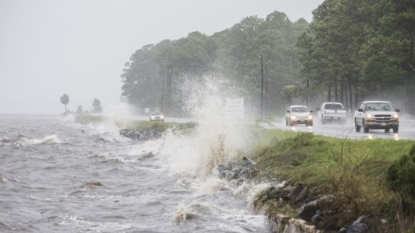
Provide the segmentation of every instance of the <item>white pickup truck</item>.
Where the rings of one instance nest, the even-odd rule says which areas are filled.
[[[363,128],[364,133],[368,133],[370,129],[384,129],[387,134],[392,128],[394,133],[398,133],[399,123],[399,118],[398,113],[401,110],[397,109],[393,110],[392,105],[387,101],[363,101],[361,105],[357,111],[356,109],[354,116],[355,128],[356,132],[360,132],[361,128]]]
[[[317,108],[318,112],[317,111],[317,116],[321,123],[324,124],[327,122],[333,122],[335,121],[340,123],[345,124],[347,119],[347,113],[342,104],[343,103],[335,102],[325,102],[320,106],[322,107]]]

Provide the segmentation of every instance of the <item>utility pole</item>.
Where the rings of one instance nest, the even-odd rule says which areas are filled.
[[[171,99],[170,100],[171,85],[170,72],[169,57],[167,57],[166,70],[166,78],[168,90],[168,101],[167,99],[168,105],[167,103],[168,108],[170,107],[170,103]],[[170,110],[169,108],[168,110]]]
[[[407,114],[408,106],[410,102],[409,99],[409,85],[411,73],[411,68],[415,73],[415,69],[412,66],[412,59],[413,41],[414,37],[411,37],[410,51],[409,54],[409,62],[408,66],[409,66],[407,78],[406,90],[405,97],[405,114]]]
[[[264,75],[265,83],[265,112],[268,116],[269,111],[268,110],[269,103],[268,98],[268,76],[267,67],[268,63],[266,63],[265,66],[265,77]]]
[[[307,78],[306,83],[306,91],[307,89],[306,94],[306,104],[308,107],[309,101],[309,78]]]
[[[164,77],[162,80],[162,89],[161,104],[160,111],[164,112],[163,111],[164,96]]]
[[[261,60],[261,117],[263,117],[263,96],[264,82],[263,67],[263,57],[262,55],[260,56]]]
[[[165,80],[168,81],[169,75],[169,59],[170,58],[166,57],[162,60],[164,60],[166,64],[166,78],[162,78],[162,90],[160,111],[164,111],[164,97],[165,89],[164,91],[165,87]]]

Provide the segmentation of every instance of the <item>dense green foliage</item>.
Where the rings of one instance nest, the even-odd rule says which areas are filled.
[[[413,55],[413,42],[415,34],[415,0],[325,0],[313,13],[313,20],[310,24],[303,19],[292,23],[283,12],[272,12],[264,20],[255,16],[247,17],[232,27],[209,36],[196,32],[189,33],[187,37],[176,40],[165,40],[158,43],[147,45],[136,51],[125,65],[122,76],[122,95],[131,103],[142,109],[148,107],[152,109],[158,108],[168,113],[186,114],[189,110],[185,106],[190,91],[189,82],[193,85],[198,84],[196,91],[204,87],[203,76],[215,77],[216,84],[224,88],[229,97],[244,98],[250,114],[259,112],[261,95],[261,76],[264,76],[265,113],[274,113],[283,109],[285,105],[297,103],[318,104],[323,100],[343,102],[347,109],[356,109],[362,99],[372,98],[396,100],[395,104],[415,113],[415,107],[411,104],[415,94]],[[261,71],[260,56],[263,60],[262,75]]]
[[[189,33],[187,37],[172,41],[166,40],[154,45],[147,45],[136,51],[126,64],[122,77],[122,94],[131,103],[142,109],[146,107],[157,108],[169,113],[186,114],[188,110],[184,108],[191,86],[197,86],[196,91],[204,86],[204,77],[209,76],[215,78],[216,84],[227,90],[228,97],[243,97],[252,112],[258,111],[261,94],[261,55],[263,60],[264,90],[266,97],[265,105],[274,110],[281,99],[280,94],[286,84],[296,85],[301,84],[299,56],[296,50],[295,44],[297,39],[308,27],[308,23],[303,18],[295,22],[291,22],[284,13],[273,12],[264,19],[256,17],[248,17],[226,30],[208,36],[198,32]]]
[[[415,205],[415,144],[410,150],[408,155],[406,154],[402,156],[397,160],[394,163],[388,170],[387,177],[387,183],[393,191],[397,192],[401,196],[403,203],[405,211],[413,212]]]
[[[366,98],[407,99],[398,103],[407,107],[413,108],[412,101],[415,88],[413,80],[415,74],[408,64],[413,63],[412,41],[415,35],[415,0],[326,0],[313,12],[314,20],[310,25],[310,29],[300,37],[297,44],[301,52],[302,73],[310,80],[309,94],[323,92],[327,95],[326,99],[343,102],[350,110],[358,107],[360,101]]]

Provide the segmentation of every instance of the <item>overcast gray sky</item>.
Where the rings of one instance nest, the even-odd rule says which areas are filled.
[[[165,39],[173,40],[187,36],[189,32],[197,31],[209,35],[226,29],[241,21],[245,17],[256,15],[262,19],[274,11],[285,12],[291,21],[295,21],[302,17],[311,22],[312,12],[324,0],[179,0],[155,0],[151,1],[133,0],[0,0],[0,113],[27,114],[62,114],[65,108],[60,102],[59,97],[66,93],[71,97],[67,108],[75,112],[78,105],[82,105],[84,110],[91,110],[93,98],[99,98],[104,109],[120,103],[122,69],[132,53],[146,44],[155,44]]]

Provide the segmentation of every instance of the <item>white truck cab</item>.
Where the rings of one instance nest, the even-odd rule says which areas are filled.
[[[397,109],[393,110],[392,106],[389,101],[363,101],[357,111],[356,109],[354,116],[355,128],[356,132],[360,132],[361,128],[363,128],[364,133],[368,133],[370,129],[384,129],[387,134],[392,128],[394,133],[398,133],[399,123],[399,117],[398,113],[401,110]]]

